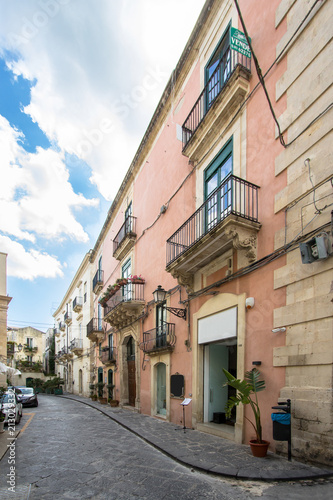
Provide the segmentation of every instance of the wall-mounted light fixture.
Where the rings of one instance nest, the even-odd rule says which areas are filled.
[[[18,343],[18,350],[21,351],[22,351],[23,346],[22,346],[21,342],[19,345]]]
[[[273,329],[272,330],[273,333],[284,332],[286,331],[286,327],[282,327]]]
[[[246,304],[246,309],[249,310],[253,308],[254,306],[254,297],[248,297],[246,300],[245,306]]]
[[[168,292],[164,289],[163,289],[161,285],[158,285],[157,289],[153,292],[154,300],[155,303],[159,303],[165,301],[167,293]],[[166,311],[167,310],[178,317],[183,319],[186,320],[186,309],[170,307],[165,307]]]

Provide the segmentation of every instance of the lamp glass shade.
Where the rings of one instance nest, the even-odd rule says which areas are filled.
[[[166,294],[167,292],[163,289],[161,285],[158,285],[157,289],[153,292],[154,299],[155,303],[163,302],[165,300]]]
[[[21,351],[23,347],[21,343],[19,344],[18,345],[18,350]]]

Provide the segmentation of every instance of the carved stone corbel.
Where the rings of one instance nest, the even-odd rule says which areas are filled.
[[[250,233],[247,231],[239,228],[231,227],[226,231],[230,238],[232,238],[233,248],[236,250],[246,250],[245,255],[249,263],[254,262],[257,254],[256,249],[257,238],[256,233]]]
[[[174,270],[171,274],[177,281],[180,286],[184,286],[186,290],[187,294],[193,293],[194,291],[194,276],[191,274],[186,274],[180,273]]]

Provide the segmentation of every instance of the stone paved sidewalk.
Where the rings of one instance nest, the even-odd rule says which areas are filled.
[[[104,405],[86,398],[70,394],[66,394],[59,397],[72,399],[95,408],[161,451],[181,463],[207,473],[242,479],[269,481],[285,481],[307,479],[314,479],[333,476],[333,470],[323,467],[318,467],[293,460],[290,462],[285,458],[269,452],[266,458],[257,458],[252,456],[249,446],[237,444],[231,441],[195,430],[184,430],[181,426],[122,408],[112,408],[108,405]]]

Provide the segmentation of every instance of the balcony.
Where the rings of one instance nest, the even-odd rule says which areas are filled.
[[[59,330],[61,331],[65,331],[66,327],[66,326],[65,322],[61,321],[60,323],[59,321]]]
[[[144,352],[150,355],[154,355],[159,354],[162,352],[166,352],[173,351],[176,342],[175,329],[175,323],[163,323],[163,325],[157,328],[155,328],[143,333],[143,341],[140,345],[140,349]]]
[[[136,239],[135,227],[136,225],[136,218],[132,216],[128,216],[125,221],[118,233],[113,241],[113,255],[117,260],[121,260],[130,250],[134,246]]]
[[[41,361],[33,362],[34,361],[23,360],[19,360],[16,364],[17,369],[18,369],[22,372],[39,372],[37,373],[43,372],[43,365]]]
[[[53,331],[54,331],[54,335],[57,337],[60,337],[60,333],[61,333],[59,328],[54,328]]]
[[[92,318],[88,324],[87,325],[87,337],[93,342],[98,342],[104,339],[104,332],[102,326],[102,322],[97,318]]]
[[[95,274],[94,278],[93,279],[93,293],[97,295],[102,290],[104,281],[104,271],[99,269],[98,269]]]
[[[58,351],[55,357],[56,359],[56,361],[65,361],[67,352],[67,348],[64,346]]]
[[[138,284],[129,283],[116,292],[107,302],[104,308],[104,321],[106,321],[116,328],[120,329],[121,328],[128,325],[138,318],[142,313],[145,305],[144,296],[144,283]]]
[[[105,365],[108,366],[115,364],[116,364],[116,348],[112,347],[114,348],[104,348],[104,350],[102,350],[99,356],[100,361]]]
[[[73,303],[73,311],[77,313],[81,312],[83,305],[83,297],[80,297],[78,296],[74,298]]]
[[[258,221],[258,193],[259,187],[235,176],[230,174],[225,180],[196,211],[167,241],[167,263],[166,270],[178,279],[179,284],[185,285],[189,293],[193,291],[193,277],[196,272],[232,248],[238,251],[237,257],[238,269],[256,260],[256,238],[261,225]]]
[[[70,346],[70,348],[71,352],[77,355],[81,354],[83,350],[83,343],[82,339],[76,338],[75,338],[71,341]]]
[[[64,316],[64,321],[67,325],[71,324],[72,320],[72,312],[66,312]]]
[[[37,346],[33,347],[29,345],[25,344],[24,347],[24,352],[29,354],[30,353],[34,354],[35,353],[38,351],[38,347]]]
[[[11,341],[8,341],[7,344],[7,356],[14,356],[15,350],[15,343]]]
[[[249,81],[251,74],[251,59],[231,49],[224,56],[204,88],[186,119],[182,127],[183,153],[191,160],[196,160],[204,154],[204,153],[216,139],[226,125],[249,91]]]

